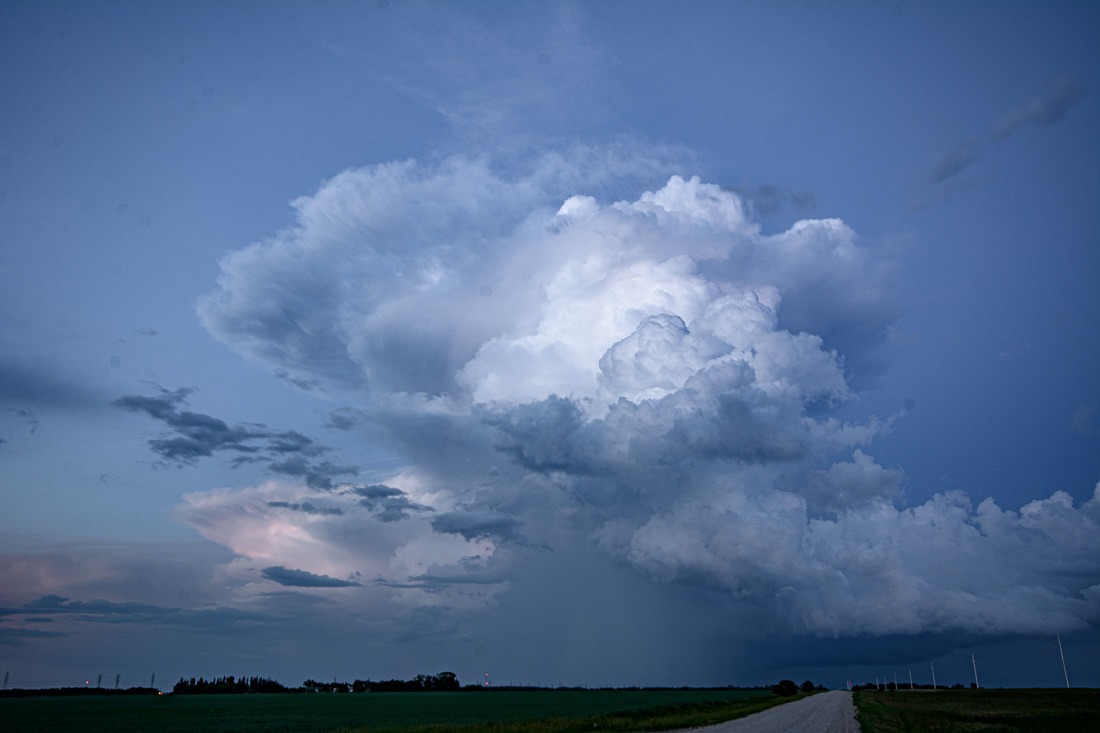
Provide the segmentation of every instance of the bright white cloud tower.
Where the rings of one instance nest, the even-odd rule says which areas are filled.
[[[200,301],[199,314],[210,332],[251,358],[329,386],[388,432],[409,463],[403,474],[388,481],[420,508],[383,527],[370,513],[277,516],[299,524],[274,539],[275,511],[227,512],[219,494],[217,518],[203,511],[211,499],[193,495],[183,515],[214,539],[256,536],[238,525],[266,528],[264,551],[275,565],[370,572],[412,605],[463,597],[472,582],[489,589],[473,606],[537,572],[532,556],[565,543],[617,558],[664,589],[680,583],[706,588],[731,618],[783,632],[830,636],[958,631],[993,633],[1081,628],[1100,619],[1100,499],[1076,507],[1063,492],[1011,513],[987,499],[975,508],[961,492],[938,495],[922,506],[902,507],[904,473],[875,463],[869,446],[890,421],[840,422],[830,412],[853,395],[844,363],[877,346],[890,319],[887,300],[893,270],[838,219],[804,220],[777,234],[763,234],[740,197],[715,185],[677,176],[632,201],[601,203],[583,191],[611,178],[610,169],[555,155],[537,162],[524,177],[504,178],[484,160],[450,159],[432,167],[410,162],[347,171],[296,202],[297,225],[223,259],[219,290]],[[304,488],[277,491],[285,503],[311,495]],[[345,488],[331,496],[337,502],[355,498]]]

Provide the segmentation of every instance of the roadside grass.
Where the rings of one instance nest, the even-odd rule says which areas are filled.
[[[472,733],[479,730],[494,733],[572,733],[582,731],[655,731],[706,725],[748,715],[803,696],[782,699],[766,691],[722,690],[522,690],[510,691],[435,693],[391,693],[144,696],[0,699],[0,728],[6,733],[48,733],[77,730],[87,733],[193,732],[226,733],[332,733],[336,731],[365,733]]]
[[[856,691],[854,697],[862,733],[1046,733],[1052,731],[1060,733],[1092,732],[1100,730],[1100,689],[980,689],[975,690],[902,691],[892,692]]]

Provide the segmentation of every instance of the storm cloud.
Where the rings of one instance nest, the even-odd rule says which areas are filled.
[[[876,462],[872,445],[902,414],[841,420],[839,411],[856,397],[864,359],[880,345],[897,312],[891,297],[897,266],[838,218],[803,219],[780,233],[764,234],[741,196],[695,177],[674,176],[629,198],[601,202],[584,191],[585,178],[565,161],[541,162],[524,178],[502,178],[487,161],[454,157],[434,166],[410,161],[347,171],[296,202],[297,224],[275,237],[226,256],[217,290],[200,300],[199,315],[211,333],[237,350],[298,378],[320,381],[356,403],[333,413],[330,426],[343,430],[368,422],[390,441],[407,465],[382,483],[356,488],[344,497],[378,514],[369,532],[356,512],[305,515],[282,540],[263,533],[278,502],[305,502],[304,490],[285,485],[192,494],[179,516],[246,557],[271,557],[349,577],[357,571],[414,608],[446,602],[486,608],[511,591],[500,580],[536,584],[564,551],[649,584],[656,597],[691,591],[736,627],[821,637],[942,633],[989,635],[1086,628],[1100,617],[1100,497],[1076,506],[1062,491],[1013,511],[951,491],[916,506],[905,505],[905,471]],[[175,427],[183,420],[174,403],[133,404]],[[940,175],[945,181],[970,163],[958,156]],[[482,584],[495,590],[475,598],[462,589]]]

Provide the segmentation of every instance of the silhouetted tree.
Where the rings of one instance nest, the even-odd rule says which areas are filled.
[[[274,680],[259,677],[237,678],[231,675],[226,677],[220,677],[208,682],[203,677],[186,679],[181,678],[172,689],[173,694],[230,694],[288,692],[287,688]]]
[[[794,681],[786,679],[776,684],[772,689],[773,693],[780,696],[792,696],[798,693],[798,687]]]

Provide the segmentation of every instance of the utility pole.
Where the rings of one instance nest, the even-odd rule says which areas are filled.
[[[910,682],[910,689],[913,690],[914,688],[913,680],[912,675],[911,668],[908,670]]]
[[[980,684],[978,680],[978,677],[976,669],[976,661],[974,656],[972,653],[972,665],[974,673],[975,683],[975,688],[980,688]]]
[[[934,663],[930,662],[931,671],[932,675],[933,687],[934,690],[938,689],[936,683],[935,675],[934,670]]]
[[[102,674],[100,672],[97,677],[97,689],[100,689],[101,687],[102,678]]]
[[[116,677],[114,687],[115,691],[119,689],[120,677],[120,673],[116,673]]]
[[[9,680],[10,671],[6,671],[4,676],[3,689],[5,689],[6,690],[8,686]]]
[[[1068,678],[1068,674],[1064,658],[1064,654],[1061,641],[1060,640],[1060,632],[1056,632],[1056,636],[1059,648],[1060,655],[1062,663],[1066,686],[1068,689],[1070,686]],[[5,687],[6,685],[6,677],[5,679]]]

